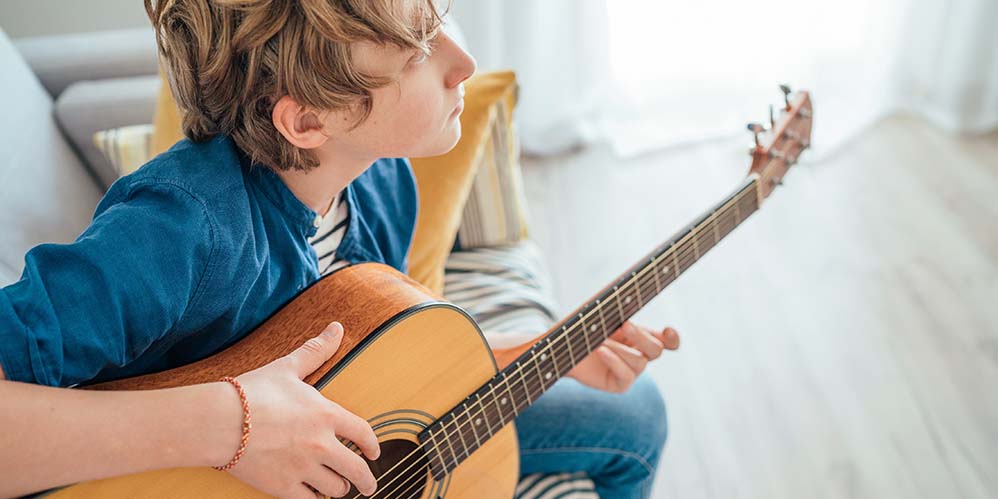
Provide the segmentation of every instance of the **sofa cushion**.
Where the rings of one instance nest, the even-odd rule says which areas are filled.
[[[528,237],[527,208],[520,166],[520,147],[514,119],[514,111],[518,98],[519,86],[515,86],[494,104],[494,119],[478,159],[478,170],[468,197],[465,203],[455,245],[456,249],[498,246],[514,243]]]
[[[73,83],[79,81],[138,76],[155,74],[157,65],[157,50],[152,27],[142,27],[81,33],[59,34],[20,38],[14,42],[16,47],[52,98],[56,98]]]
[[[113,166],[94,144],[93,139],[96,132],[113,128],[149,123],[153,114],[160,83],[156,75],[77,82],[71,85],[60,95],[55,104],[57,121],[87,164],[106,188],[118,178],[118,173]]]
[[[548,474],[536,473],[521,477],[515,490],[514,499],[599,499],[592,481],[584,471],[574,473],[556,473]]]
[[[547,330],[557,321],[556,304],[552,297],[552,288],[545,263],[538,245],[532,239],[525,239],[519,243],[505,246],[456,251],[451,253],[445,264],[444,297],[469,313],[483,330],[502,332],[539,333]]]
[[[16,281],[24,266],[24,256],[31,247],[46,242],[72,242],[89,223],[103,191],[84,165],[80,161],[60,132],[52,115],[53,105],[52,100],[4,32],[0,30],[0,93],[4,97],[4,116],[0,123],[0,225],[5,233],[0,239],[0,286]]]
[[[133,125],[98,131],[93,137],[93,143],[104,156],[117,175],[122,176],[132,173],[152,158],[153,144],[152,146],[153,124],[143,124],[141,125]]]

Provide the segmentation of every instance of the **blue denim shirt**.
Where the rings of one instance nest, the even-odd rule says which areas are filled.
[[[70,386],[87,381],[103,381],[163,370],[196,361],[235,343],[319,277],[316,254],[306,239],[315,234],[315,212],[297,199],[273,170],[251,163],[228,136],[219,136],[200,144],[185,139],[128,176],[117,179],[97,206],[91,225],[71,244],[39,244],[26,254],[24,271],[18,281],[0,290],[0,362],[8,379],[52,386]],[[417,209],[417,190],[408,158],[380,159],[346,188],[350,222],[336,253],[352,263],[372,261],[385,263],[405,273]]]

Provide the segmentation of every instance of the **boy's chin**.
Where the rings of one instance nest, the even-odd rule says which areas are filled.
[[[411,154],[407,156],[413,158],[434,157],[446,154],[452,150],[458,143],[462,135],[459,121],[455,120],[457,124],[446,129],[441,135],[434,146],[422,149],[416,154]]]

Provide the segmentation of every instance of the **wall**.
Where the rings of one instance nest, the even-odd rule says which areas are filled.
[[[132,28],[150,25],[141,0],[0,0],[0,27],[12,38],[52,34],[85,32],[119,28]]]

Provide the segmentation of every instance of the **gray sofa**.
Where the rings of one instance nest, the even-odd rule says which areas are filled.
[[[72,242],[90,222],[95,208],[108,186],[117,178],[117,172],[91,141],[96,131],[151,122],[159,86],[152,32],[146,29],[54,36],[11,42],[0,28],[0,94],[6,97],[0,135],[0,218],[4,230],[0,242],[0,287],[19,279],[27,250],[43,242]],[[541,250],[529,240],[511,246],[455,252],[447,264],[444,295],[478,319],[485,330],[546,330],[557,318]],[[537,475],[522,478],[516,496],[524,498],[596,498],[591,481],[583,474]],[[494,298],[482,297],[483,282],[495,287]]]

